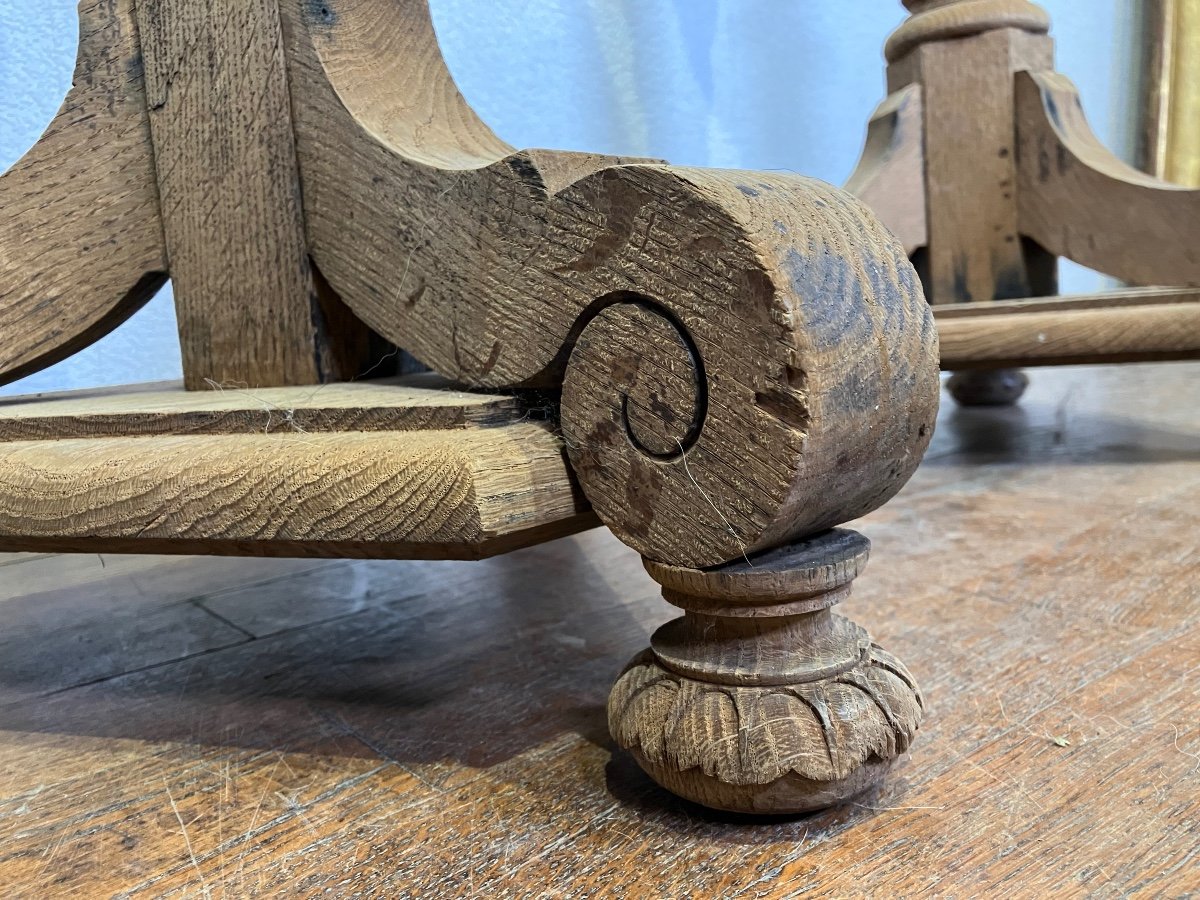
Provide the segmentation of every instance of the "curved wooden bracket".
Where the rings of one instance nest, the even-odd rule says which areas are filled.
[[[869,123],[865,147],[856,169],[843,187],[868,205],[897,236],[910,256],[928,242],[925,194],[925,166],[923,108],[920,84],[913,83],[891,94],[877,107]]]
[[[104,260],[120,275],[163,264],[163,240],[184,294],[180,318],[185,343],[195,342],[190,384],[229,357],[255,380],[318,380],[325,373],[308,256],[355,316],[444,375],[474,387],[561,389],[560,428],[519,418],[470,429],[370,433],[336,426],[394,406],[392,419],[442,417],[436,402],[401,403],[394,384],[347,392],[255,391],[226,410],[208,400],[140,397],[135,408],[169,405],[132,426],[128,415],[68,416],[79,428],[120,430],[100,440],[15,441],[0,455],[19,488],[0,500],[13,546],[78,549],[100,534],[122,549],[454,555],[488,553],[589,525],[561,451],[597,516],[648,560],[686,570],[685,579],[733,578],[729,620],[747,593],[780,592],[777,603],[751,604],[750,623],[697,620],[655,642],[655,659],[726,684],[754,654],[803,709],[776,690],[741,692],[744,709],[778,730],[740,736],[749,760],[787,734],[802,757],[837,742],[851,749],[813,767],[791,754],[747,774],[702,759],[711,732],[680,735],[679,775],[696,767],[735,796],[722,805],[781,811],[831,803],[873,782],[910,740],[921,714],[912,680],[860,630],[825,614],[865,558],[865,542],[829,531],[889,501],[914,472],[931,438],[939,397],[936,330],[906,250],[864,205],[837,188],[790,174],[696,169],[592,154],[513,149],[491,133],[460,96],[443,62],[425,0],[162,0],[138,5],[148,95],[134,66],[132,0],[109,0],[92,8],[123,14],[129,107],[115,120],[129,132],[120,161],[100,153],[96,182],[107,192],[126,164],[139,174],[128,222],[147,234]],[[917,96],[878,137],[881,169],[911,175],[920,155],[888,155],[920,110]],[[786,583],[823,594],[822,609],[784,589],[758,552],[812,534],[814,541],[786,553]],[[59,156],[34,158],[46,172],[100,152],[86,133]],[[10,256],[5,276],[75,271],[59,256],[50,271]],[[42,408],[15,427],[19,435],[65,417]],[[104,217],[107,196],[83,198],[73,214]],[[61,317],[64,300],[41,306],[21,298],[20,311]],[[644,751],[660,727],[625,735]],[[701,571],[743,557],[748,566],[717,574]],[[817,721],[804,710],[817,709],[830,734],[812,741]],[[55,210],[44,222],[61,230],[71,211]],[[784,781],[783,794],[761,789],[763,778]],[[130,438],[131,429],[188,431]],[[59,351],[87,332],[75,322]],[[94,268],[78,270],[75,287],[97,277]],[[285,433],[270,433],[279,406]],[[198,435],[190,425],[236,432]]]
[[[1135,284],[1200,284],[1200,245],[1195,238],[1200,232],[1200,190],[1181,187],[1153,178],[1126,165],[1101,144],[1088,125],[1076,89],[1069,79],[1055,72],[1018,72],[1015,76],[1019,190],[1019,218],[1021,231],[1051,252]]]
[[[85,0],[80,6],[80,44],[73,85],[56,117],[36,145],[0,178],[0,332],[0,385],[66,358],[111,331],[149,300],[165,281],[167,266],[144,89],[141,58],[132,0]]]
[[[912,473],[931,434],[937,391],[933,324],[903,249],[862,205],[830,186],[787,174],[678,168],[586,154],[512,150],[488,131],[459,95],[440,56],[425,0],[290,0],[283,8],[289,45],[297,143],[310,252],[348,306],[374,329],[444,374],[475,386],[563,386],[562,426],[573,466],[598,514],[621,538],[649,557],[694,566],[717,564],[853,518],[887,501]]]
[[[887,43],[889,96],[872,117],[863,157],[846,187],[873,208],[897,234],[920,269],[927,298],[941,310],[1058,295],[1056,258],[1065,257],[1136,284],[1200,285],[1200,251],[1191,238],[1200,228],[1200,191],[1170,185],[1131,169],[1106,150],[1088,128],[1074,86],[1055,71],[1047,13],[1028,0],[903,0],[912,13]],[[1192,309],[1137,307],[1088,310],[959,320],[952,311],[938,316],[943,368],[996,370],[948,381],[951,393],[962,403],[1016,401],[1028,380],[1019,373],[999,370],[1008,365],[1194,358],[1200,350]]]

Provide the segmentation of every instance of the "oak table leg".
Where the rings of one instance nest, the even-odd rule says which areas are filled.
[[[514,149],[495,136],[460,96],[440,53],[427,0],[253,1],[98,4],[93,15],[119,27],[135,12],[141,44],[119,47],[136,88],[120,121],[146,159],[134,193],[150,202],[151,260],[123,258],[120,281],[165,267],[180,285],[188,388],[228,379],[243,386],[203,397],[140,397],[0,411],[0,489],[0,538],[13,548],[362,556],[478,556],[572,531],[597,519],[643,556],[687,616],[655,637],[653,656],[622,679],[649,679],[615,710],[618,733],[668,785],[710,805],[783,812],[827,804],[870,784],[910,739],[921,706],[905,672],[873,649],[862,630],[828,613],[866,557],[866,542],[830,528],[867,514],[893,498],[916,469],[933,433],[939,397],[937,329],[907,249],[864,204],[834,187],[789,173],[709,170],[585,153]],[[449,380],[472,389],[561,391],[556,424],[552,405],[510,409],[506,393],[478,405],[466,391],[403,399],[398,384],[297,386],[355,372],[374,336],[406,350]],[[0,362],[0,381],[95,337],[81,318],[67,340]],[[646,701],[682,692],[697,699],[658,721]],[[22,314],[60,301],[22,291],[9,306]],[[259,290],[229,291],[282,268],[291,275]],[[226,178],[214,187],[186,171],[209,172],[218,158]],[[31,219],[18,206],[13,246],[23,242]],[[208,252],[232,247],[241,253],[231,267]],[[912,154],[890,169],[912,181]],[[22,324],[6,341],[41,340]],[[5,180],[0,200],[25,194]]]
[[[881,779],[897,756],[907,750],[922,719],[923,699],[906,667],[877,645],[862,627],[830,610],[850,593],[851,583],[866,564],[870,542],[858,532],[837,528],[803,541],[713,569],[696,570],[645,561],[648,572],[663,586],[664,599],[686,612],[654,633],[652,647],[632,660],[613,688],[608,708],[611,733],[655,780],[676,794],[703,805],[736,812],[799,813],[830,806],[864,791]]]

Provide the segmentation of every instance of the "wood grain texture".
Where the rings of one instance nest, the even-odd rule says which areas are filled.
[[[922,718],[924,702],[912,676],[900,662],[873,643],[864,629],[829,610],[850,595],[850,583],[865,565],[870,542],[855,531],[835,529],[760,556],[704,571],[647,562],[648,573],[662,577],[665,599],[685,610],[684,616],[660,627],[651,638],[651,649],[635,657],[615,684],[608,703],[609,728],[617,744],[630,752],[648,774],[676,794],[707,807],[743,813],[792,814],[835,806],[878,784],[897,757],[908,749]]]
[[[1087,124],[1076,89],[1065,76],[1050,71],[1018,73],[1016,83],[1017,127],[1020,143],[1020,218],[1022,231],[1052,252],[1135,284],[1200,284],[1200,248],[1186,237],[1200,232],[1200,190],[1166,183],[1124,164],[1100,143]],[[1137,223],[1123,228],[1121,223]]]
[[[348,360],[330,344],[354,345],[361,324],[341,319],[337,334],[326,324],[307,250],[283,44],[277,0],[158,0],[137,5],[156,167],[178,321],[185,382],[190,390],[204,389],[214,382],[251,388],[318,383],[359,373],[360,364],[338,371]]]
[[[132,0],[84,0],[79,5],[80,37],[74,80],[60,110],[36,145],[0,178],[0,384],[10,382],[59,361],[99,339],[132,315],[165,283],[167,268],[142,74],[142,62]]]
[[[733,305],[720,317],[705,311],[705,298],[680,297],[688,306],[661,303],[639,294],[619,294],[586,325],[576,342],[564,380],[562,429],[574,469],[599,516],[624,540],[653,559],[701,567],[823,529],[886,501],[909,476],[928,440],[937,400],[926,369],[936,341],[915,278],[899,246],[860,205],[811,184],[798,191],[786,180],[763,175],[754,190],[772,198],[772,239],[758,238],[780,267],[767,281],[746,280],[774,309],[768,319],[757,301]],[[855,253],[856,235],[888,247],[887,254]],[[785,276],[795,297],[778,297],[767,284]],[[809,251],[802,256],[793,246],[798,234],[807,234]],[[762,372],[773,355],[775,361],[766,381]],[[748,441],[747,422],[755,423]]]
[[[1013,133],[1014,109],[1013,72],[1028,64],[1050,68],[1053,50],[1049,38],[1013,29],[997,29],[961,39],[929,42],[916,48],[904,64],[915,72],[923,94],[926,212],[929,225],[927,295],[934,304],[1008,299],[1056,293],[1053,276],[1038,265],[1037,252],[1023,244],[1018,221],[1017,156]]]
[[[1200,290],[1192,288],[1152,287],[1148,288],[1121,288],[1090,294],[1064,295],[1014,300],[940,306],[934,310],[935,322],[954,319],[996,315],[1007,316],[1016,313],[1055,312],[1107,309],[1129,309],[1137,307],[1171,304],[1194,304],[1200,302]]]
[[[146,437],[103,437],[0,441],[0,545],[9,550],[104,552],[208,553],[243,555],[447,558],[479,558],[595,525],[573,482],[559,441],[545,424],[525,423],[517,410],[507,409],[507,424],[451,430],[308,431],[302,426],[316,417],[295,416],[277,429],[259,427],[258,416],[204,414],[195,434],[186,428]],[[234,422],[252,426],[241,434],[227,430]]]
[[[1194,891],[1200,813],[1196,679],[1200,608],[1197,364],[1049,369],[1034,380],[1020,410],[943,409],[927,460],[899,498],[855,525],[872,540],[874,558],[843,608],[910,664],[931,702],[911,760],[901,759],[881,788],[835,810],[791,820],[726,816],[675,800],[607,740],[604,701],[614,676],[657,627],[675,615],[630,550],[601,530],[481,562],[230,560],[94,556],[0,558],[0,881],[13,896],[266,896],[297,894],[520,898],[529,896],[722,897],[1175,897]],[[160,638],[131,641],[138,624]]]
[[[687,169],[592,154],[513,150],[493,136],[459,96],[438,49],[426,0],[295,0],[208,4],[171,0],[139,6],[151,129],[169,253],[178,291],[187,388],[320,382],[328,373],[308,251],[331,289],[365,323],[455,381],[472,386],[557,388],[565,382],[562,431],[582,488],[601,518],[634,547],[660,560],[707,567],[838,524],[887,502],[912,474],[928,441],[937,401],[936,333],[904,250],[864,206],[828,185],[788,174]],[[623,378],[606,349],[614,318],[631,306],[652,311],[653,324],[617,346],[644,370]],[[144,434],[160,416],[153,410],[135,426]]]
[[[504,425],[529,415],[529,404],[514,396],[463,391],[435,375],[417,375],[377,381],[340,383],[304,388],[231,389],[188,393],[178,384],[135,386],[119,391],[109,389],[0,399],[0,442],[65,438],[167,435],[296,434],[326,432],[446,430],[464,426]],[[546,407],[538,411],[544,419],[552,409]]]
[[[942,368],[950,370],[996,367],[1183,360],[1200,358],[1200,302],[1053,311],[1027,311],[982,316],[949,318],[938,322]]]
[[[1053,298],[1043,307],[1004,305],[1008,302],[1057,294],[1056,258],[1062,256],[1136,284],[1196,284],[1196,250],[1184,236],[1198,230],[1196,192],[1161,183],[1122,164],[1090,133],[1073,86],[1055,71],[1046,11],[1026,0],[915,0],[904,4],[913,14],[890,36],[885,50],[890,94],[873,119],[862,161],[847,187],[868,201],[901,235],[934,305],[966,304],[966,311],[938,320],[949,342],[942,346],[942,368],[968,370],[946,383],[960,405],[1016,403],[1029,380],[1010,366],[1187,359],[1197,355],[1196,324],[1187,302],[1174,309],[1150,308],[1151,298],[1096,300]],[[922,118],[917,128],[901,128],[901,113],[919,98]],[[927,222],[924,244],[914,240],[916,221]],[[1001,303],[993,312],[983,310],[993,300]]]

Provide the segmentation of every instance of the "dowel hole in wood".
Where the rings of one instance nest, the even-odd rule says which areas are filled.
[[[336,17],[327,0],[310,0],[307,4],[309,18],[314,21],[326,25],[332,25],[336,22]]]

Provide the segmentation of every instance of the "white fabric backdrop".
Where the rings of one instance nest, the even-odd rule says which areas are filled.
[[[883,93],[881,44],[904,15],[896,0],[430,0],[444,52],[466,97],[501,136],[517,147],[548,147],[661,157],[682,164],[792,170],[840,184],[850,173],[861,148],[866,120]],[[8,167],[36,140],[69,87],[76,43],[75,0],[0,0],[0,167]],[[1078,83],[1097,133],[1116,146],[1128,63],[1126,34],[1134,0],[1042,0],[1054,19],[1060,68]],[[108,338],[57,366],[2,389],[0,393],[30,392],[180,377],[174,318],[168,289]],[[1097,275],[1064,265],[1063,291],[1096,288]]]

